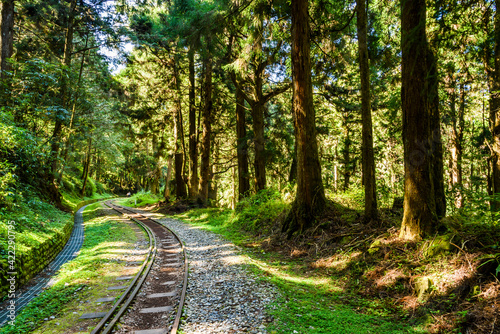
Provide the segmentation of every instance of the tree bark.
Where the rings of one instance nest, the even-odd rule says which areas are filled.
[[[326,202],[322,180],[316,135],[315,118],[311,77],[310,44],[310,33],[308,9],[308,0],[296,0],[291,2],[292,32],[292,46],[291,50],[293,90],[293,106],[296,118],[297,172],[297,189],[296,196],[291,209],[284,222],[283,229],[287,231],[289,236],[297,230],[302,231],[312,225],[318,215],[322,213]]]
[[[343,116],[344,136],[343,141],[344,139],[344,146],[342,150],[342,156],[344,165],[343,174],[344,178],[343,179],[344,183],[343,184],[343,191],[345,192],[349,189],[351,172],[351,164],[350,151],[351,141],[350,136],[349,115],[349,111],[346,109]]]
[[[253,131],[254,133],[254,149],[255,153],[254,162],[255,182],[255,186],[257,191],[262,190],[266,188],[266,157],[265,150],[264,127],[264,112],[265,108],[262,101],[256,101],[252,106]]]
[[[238,174],[238,198],[240,200],[249,194],[250,187],[249,176],[248,153],[248,148],[247,133],[246,133],[244,97],[240,87],[236,84],[236,123],[237,145]]]
[[[174,116],[174,132],[175,146],[174,150],[175,167],[176,195],[177,199],[183,199],[187,197],[186,186],[184,180],[183,174],[184,160],[184,156],[182,150],[182,133],[183,135],[182,127],[183,125],[181,119],[181,93],[180,78],[178,65],[175,59],[173,63],[174,80],[176,95],[175,107]]]
[[[450,143],[450,183],[454,196],[454,203],[456,208],[463,208],[463,196],[462,192],[463,186],[463,175],[462,164],[463,146],[462,148],[463,141],[465,102],[465,92],[463,84],[460,84],[460,91],[459,106],[457,111],[456,104],[456,100],[457,96],[456,91],[456,82],[454,77],[450,74],[449,79],[451,87],[449,87],[450,109],[451,124]]]
[[[0,78],[4,81],[7,77],[7,72],[10,72],[12,68],[10,64],[7,60],[12,57],[13,53],[14,22],[15,6],[15,0],[4,0],[0,2],[1,6],[0,39]]]
[[[446,216],[446,197],[444,189],[444,174],[443,151],[441,131],[439,104],[439,92],[438,88],[439,82],[437,66],[437,61],[431,48],[428,45],[427,50],[427,65],[429,70],[427,78],[428,102],[428,109],[430,116],[430,123],[431,139],[430,151],[432,160],[431,163],[431,175],[434,194],[435,206],[436,214],[438,219],[442,218]]]
[[[194,55],[194,51],[190,50],[188,54],[189,64],[189,80],[190,84],[189,91],[189,162],[189,179],[188,186],[189,198],[193,199],[197,197],[198,193],[198,161],[196,128],[197,128],[196,118],[195,97],[195,76]]]
[[[205,100],[202,117],[203,119],[203,130],[201,142],[201,158],[200,169],[199,192],[199,199],[206,204],[208,199],[208,186],[210,175],[211,128],[213,103],[212,98],[212,60],[209,50],[211,42],[210,43],[210,38],[207,38],[207,49],[204,56],[205,69],[204,80],[204,96]]]
[[[494,196],[500,194],[500,14],[498,10],[500,4],[500,0],[495,0],[495,3],[497,10],[495,14],[494,31],[495,44],[494,55],[494,70],[492,84],[492,89],[490,107],[490,116],[489,120],[492,137],[491,154],[491,161],[492,169],[491,174],[492,192]],[[491,210],[495,212],[500,211],[500,200],[490,200]]]
[[[76,4],[76,0],[72,0],[70,6],[70,11],[68,17],[67,28],[65,38],[65,42],[63,62],[64,68],[63,74],[61,78],[61,90],[60,94],[61,98],[61,107],[67,110],[68,104],[68,82],[67,75],[70,70],[72,50],[73,48],[73,41],[74,23]],[[61,111],[57,111],[56,114],[54,127],[51,140],[51,152],[49,157],[50,161],[49,165],[51,170],[52,180],[56,178],[58,156],[60,148],[60,143],[62,131],[62,127],[64,122],[64,116]]]
[[[253,57],[251,64],[253,68],[249,81],[252,83],[251,88],[251,94],[247,94],[242,90],[245,99],[249,104],[251,108],[252,124],[254,136],[254,153],[255,151],[254,162],[255,184],[256,191],[262,190],[266,188],[266,173],[267,153],[265,149],[265,117],[266,104],[271,98],[287,90],[290,87],[287,85],[264,92],[264,83],[265,69],[272,61],[274,54],[267,57],[263,56],[263,43],[264,37],[263,24],[263,17],[256,13],[255,19],[259,21],[254,28],[252,35],[254,42],[252,47]]]
[[[75,120],[76,110],[76,106],[79,96],[78,89],[73,100],[72,109],[72,113],[71,115],[68,134],[64,141],[64,148],[62,156],[63,160],[57,179],[57,183],[61,183],[67,161],[69,150],[71,144],[71,140],[73,127]],[[76,87],[80,87],[85,59],[85,51],[82,55],[80,64],[79,75]],[[87,47],[88,39],[88,35],[85,44],[85,48]]]
[[[365,0],[357,0],[357,28],[358,40],[361,89],[362,137],[362,163],[363,183],[365,191],[365,219],[369,220],[373,220],[378,218],[376,190],[375,165],[373,146],[372,121],[371,108],[369,69],[369,64],[367,38],[367,10],[365,7]]]
[[[401,5],[402,37],[402,93],[404,160],[405,175],[404,192],[404,215],[400,235],[402,239],[416,240],[430,234],[433,230],[436,217],[436,206],[432,178],[432,169],[431,158],[432,154],[430,150],[431,132],[430,128],[431,118],[428,102],[427,76],[429,72],[427,61],[426,14],[426,7],[425,0],[402,0]]]
[[[88,148],[85,161],[83,175],[83,183],[81,191],[81,195],[84,196],[85,194],[86,187],[88,178],[89,171],[91,159],[91,153],[92,141],[92,137],[89,137],[88,142]]]
[[[165,200],[167,200],[168,201],[170,197],[170,182],[172,173],[172,169],[173,161],[172,155],[169,155],[167,161],[167,173],[165,181],[164,196]]]

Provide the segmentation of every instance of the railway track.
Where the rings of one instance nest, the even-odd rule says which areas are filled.
[[[90,334],[124,333],[147,334],[177,334],[186,293],[187,281],[187,259],[182,241],[175,233],[156,221],[107,200],[106,205],[142,226],[149,236],[149,247],[145,260],[141,263],[133,263],[129,265],[140,265],[138,273],[133,277],[129,276],[118,278],[130,281],[129,286],[117,286],[116,288],[126,289],[114,305],[102,318]]]

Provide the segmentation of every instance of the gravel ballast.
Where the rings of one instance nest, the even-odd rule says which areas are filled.
[[[267,333],[265,326],[271,320],[265,313],[266,306],[276,299],[278,291],[273,285],[257,278],[248,268],[249,258],[243,254],[236,246],[218,235],[170,218],[156,219],[175,232],[183,241],[187,252],[189,267],[188,285],[182,323],[180,328],[185,334],[196,333]]]

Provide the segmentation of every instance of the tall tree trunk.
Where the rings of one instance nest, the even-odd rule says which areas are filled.
[[[208,190],[208,198],[211,203],[217,203],[217,180],[219,177],[217,165],[219,161],[220,152],[219,150],[220,144],[212,137],[212,147],[211,151],[213,152],[213,160],[214,162],[211,166],[211,171],[209,175]]]
[[[187,197],[186,187],[183,176],[184,159],[184,155],[182,151],[182,140],[183,136],[181,116],[182,111],[181,108],[181,95],[180,78],[178,65],[175,59],[173,66],[174,71],[174,75],[176,94],[174,122],[175,152],[174,150],[175,168],[176,192],[177,199],[183,199]]]
[[[154,159],[154,163],[155,163],[151,181],[150,185],[150,189],[153,194],[159,194],[159,185],[161,176],[160,159],[163,154],[164,145],[163,138],[159,144],[158,139],[156,134],[153,134],[152,144]]]
[[[254,163],[255,185],[256,191],[262,190],[266,188],[266,161],[264,129],[265,128],[264,117],[266,103],[263,92],[263,76],[267,63],[263,58],[263,18],[261,13],[256,13],[255,21],[259,21],[254,27],[252,36],[254,40],[253,49],[253,58],[252,62],[253,68],[252,83],[253,81],[253,96],[249,102],[251,108],[251,112],[254,137]]]
[[[250,189],[248,157],[248,143],[246,130],[245,117],[244,95],[240,87],[236,84],[236,123],[237,145],[238,174],[239,195],[238,198],[241,199],[248,195]]]
[[[210,176],[210,168],[211,134],[212,110],[213,106],[212,97],[212,61],[209,49],[212,46],[209,38],[207,40],[207,48],[206,53],[204,56],[205,69],[204,82],[204,95],[205,101],[203,111],[203,130],[201,142],[201,158],[200,169],[199,192],[199,198],[203,203],[207,203],[208,197],[208,184]]]
[[[436,218],[435,199],[432,178],[432,171],[430,146],[431,142],[431,116],[428,103],[428,95],[427,78],[429,71],[427,60],[426,17],[426,7],[425,0],[403,0],[401,4],[402,28],[402,94],[404,158],[405,177],[404,190],[404,214],[400,234],[401,238],[412,240],[420,239],[432,232]]]
[[[88,178],[89,171],[91,159],[92,138],[93,137],[89,137],[88,142],[88,148],[84,165],[83,178],[83,185],[81,191],[81,195],[84,196],[85,194],[86,187]]]
[[[255,186],[257,191],[262,190],[266,188],[266,157],[265,150],[264,127],[264,113],[265,107],[262,101],[255,101],[252,106],[253,131],[254,133],[254,149],[255,153],[254,162],[255,182]]]
[[[456,208],[463,208],[463,196],[462,191],[463,187],[462,154],[463,149],[462,148],[464,125],[465,101],[465,92],[463,84],[460,84],[460,88],[459,109],[456,108],[456,82],[450,74],[450,84],[451,84],[449,96],[450,96],[450,112],[452,127],[450,137],[450,155],[451,153],[450,162],[450,182],[452,190],[454,194],[454,203]]]
[[[172,172],[173,164],[173,160],[172,155],[169,155],[167,161],[167,173],[165,181],[164,196],[165,200],[167,200],[168,202],[170,195],[170,183]]]
[[[1,6],[0,39],[0,78],[4,81],[7,77],[7,72],[11,72],[11,65],[7,60],[12,57],[13,53],[14,22],[15,4],[15,0],[4,0],[0,2]]]
[[[365,191],[365,219],[369,220],[378,218],[376,191],[375,164],[374,158],[372,126],[371,104],[370,91],[369,68],[367,37],[367,10],[365,7],[365,0],[357,0],[357,27],[359,54],[359,60],[361,84],[362,124],[362,163],[363,183]]]
[[[326,202],[322,180],[316,135],[315,118],[311,77],[310,44],[310,33],[308,9],[308,0],[296,0],[291,2],[292,32],[292,46],[291,50],[293,90],[293,106],[296,118],[297,169],[297,186],[296,197],[292,205],[291,209],[284,222],[283,229],[287,231],[289,236],[295,231],[301,231],[313,225],[316,216],[322,213]]]
[[[85,51],[82,55],[79,72],[79,75],[76,87],[77,87],[77,91],[73,100],[71,117],[69,126],[68,130],[68,134],[64,141],[64,150],[62,155],[63,159],[61,167],[57,179],[57,183],[61,183],[67,161],[69,150],[71,143],[72,132],[75,120],[76,110],[76,106],[79,96],[78,92],[79,92],[78,88],[80,87],[85,59]],[[85,44],[86,49],[88,42],[88,35]]]
[[[61,90],[60,92],[62,108],[67,109],[68,105],[68,76],[70,69],[73,44],[74,21],[76,5],[76,0],[72,0],[70,6],[70,11],[68,17],[67,28],[65,38],[65,42],[63,62],[64,68],[63,74],[61,78]],[[50,161],[49,165],[51,170],[51,175],[52,179],[56,178],[58,156],[60,147],[60,143],[64,119],[64,115],[62,111],[56,111],[55,124],[52,135],[51,152],[49,157]]]
[[[351,171],[350,148],[351,145],[350,132],[348,116],[348,112],[349,111],[345,110],[344,117],[344,146],[342,152],[344,167],[343,174],[344,178],[343,191],[345,192],[349,189]]]
[[[438,88],[439,82],[438,78],[437,61],[431,48],[428,45],[427,50],[427,65],[429,70],[427,77],[428,111],[430,115],[430,123],[431,139],[430,154],[432,154],[431,169],[431,176],[434,194],[435,206],[435,211],[438,219],[446,216],[446,197],[444,189],[444,174],[443,151],[441,131],[439,104],[439,92]]]
[[[492,136],[491,154],[492,174],[491,172],[492,191],[493,195],[500,196],[500,14],[498,8],[500,8],[500,0],[495,0],[496,9],[494,27],[495,32],[494,67],[494,77],[492,86],[492,90],[490,106],[490,116],[489,120],[490,124],[490,129]],[[500,211],[500,200],[491,200],[491,211]]]
[[[297,179],[297,149],[295,144],[291,163],[290,168],[289,174],[288,181],[290,184],[295,184]]]
[[[197,197],[198,193],[198,164],[197,141],[197,132],[195,100],[195,76],[194,55],[194,51],[191,49],[188,54],[189,64],[189,80],[190,84],[189,91],[189,162],[189,179],[188,186],[189,198],[193,199]]]

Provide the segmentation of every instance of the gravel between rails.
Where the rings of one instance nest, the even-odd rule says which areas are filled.
[[[265,313],[266,306],[273,302],[278,296],[278,289],[271,284],[258,279],[248,268],[248,258],[233,244],[218,235],[170,218],[162,218],[157,220],[175,232],[183,241],[186,248],[189,263],[188,285],[183,317],[179,330],[186,334],[193,334],[222,333],[226,334],[239,333],[267,333],[265,325],[273,319]]]

